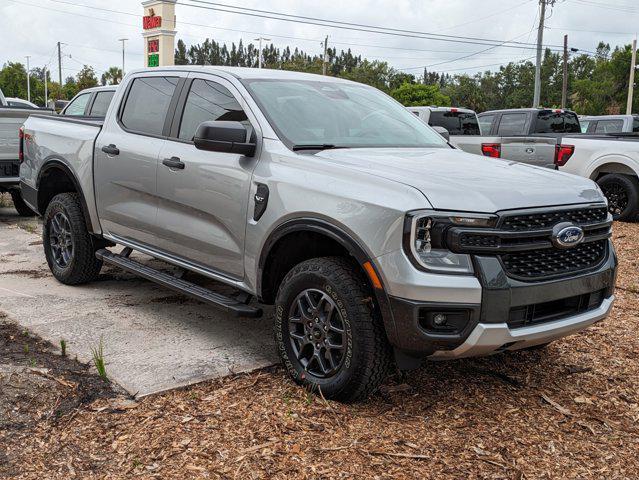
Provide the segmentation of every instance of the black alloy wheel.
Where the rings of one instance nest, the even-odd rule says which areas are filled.
[[[344,360],[346,349],[345,328],[343,319],[333,299],[325,293],[316,289],[306,289],[300,293],[292,303],[288,317],[289,329],[289,338],[294,354],[308,373],[318,378],[328,378],[338,372]]]
[[[73,258],[74,248],[74,244],[71,230],[71,226],[68,218],[64,212],[57,212],[53,217],[49,223],[49,240],[53,259],[57,266],[61,268],[65,268],[69,265]]]

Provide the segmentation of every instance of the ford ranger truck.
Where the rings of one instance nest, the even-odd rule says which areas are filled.
[[[76,285],[96,280],[103,263],[110,263],[240,317],[262,316],[261,304],[274,305],[274,334],[278,352],[289,375],[297,382],[339,401],[352,401],[366,397],[378,387],[394,364],[401,369],[417,368],[424,359],[454,359],[537,347],[581,330],[607,316],[613,304],[616,259],[611,239],[611,219],[602,193],[591,180],[551,170],[486,158],[452,149],[440,135],[390,97],[372,87],[336,78],[280,70],[184,66],[131,71],[117,90],[103,121],[32,116],[25,122],[21,182],[27,203],[43,215],[43,250],[54,277],[64,284]],[[188,272],[179,278],[141,263],[130,255],[135,250]],[[197,285],[199,275],[235,288],[236,294],[223,295]]]

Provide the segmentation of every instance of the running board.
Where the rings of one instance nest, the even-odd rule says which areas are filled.
[[[96,257],[107,263],[114,265],[136,275],[219,308],[240,317],[250,317],[254,318],[263,316],[261,308],[254,308],[243,303],[235,299],[225,296],[182,279],[147,266],[140,263],[125,256],[115,254],[106,249],[101,249],[96,252]]]

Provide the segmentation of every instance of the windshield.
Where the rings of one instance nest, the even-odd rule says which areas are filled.
[[[449,131],[450,135],[480,135],[480,129],[476,114],[467,112],[439,111],[432,111],[429,120],[429,125],[434,126],[440,126],[445,128]]]
[[[257,80],[246,80],[245,84],[279,136],[291,148],[316,145],[321,148],[375,147],[447,147],[445,140],[397,102],[378,90],[364,85],[334,82],[295,80]]]

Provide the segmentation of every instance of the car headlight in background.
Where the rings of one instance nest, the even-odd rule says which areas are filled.
[[[447,249],[445,243],[445,234],[449,227],[460,226],[472,228],[486,228],[495,227],[498,216],[492,215],[460,213],[456,212],[422,211],[408,212],[405,220],[404,237],[404,250],[414,264],[421,269],[438,273],[467,274],[473,274],[472,262],[469,254],[456,254]]]

